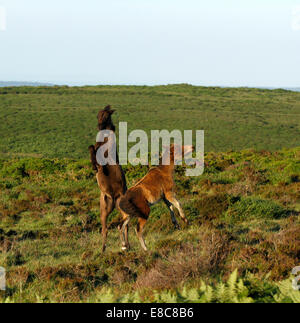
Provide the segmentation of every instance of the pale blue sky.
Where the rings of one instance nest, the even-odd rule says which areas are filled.
[[[300,86],[300,30],[292,29],[292,10],[294,6],[300,6],[300,0],[180,0],[50,0],[0,0],[0,6],[5,7],[7,14],[7,31],[0,31],[0,81],[35,81],[52,82],[58,84],[151,84],[188,83],[199,85],[289,87]]]

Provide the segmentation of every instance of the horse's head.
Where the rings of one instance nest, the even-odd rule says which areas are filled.
[[[171,144],[171,146],[169,147],[165,146],[165,151],[162,158],[163,162],[164,162],[165,157],[167,162],[168,161],[170,156],[171,158],[175,163],[176,164],[189,156],[192,156],[192,152],[194,151],[194,147],[191,145],[186,145],[182,146],[177,144]],[[170,155],[169,154],[170,151]]]
[[[183,146],[175,144],[172,144],[170,147],[170,154],[173,155],[174,155],[175,159],[179,159],[183,158],[188,155],[192,153],[194,151],[194,147],[191,145],[185,145]]]
[[[99,111],[97,118],[98,120],[98,126],[99,130],[102,130],[109,129],[114,131],[115,128],[112,121],[111,117],[115,110],[112,110],[110,105],[108,106],[104,108],[106,109]]]

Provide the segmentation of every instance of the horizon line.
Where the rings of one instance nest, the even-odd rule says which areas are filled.
[[[183,82],[181,83],[123,83],[106,83],[84,82],[63,82],[41,81],[17,81],[0,81],[0,85],[7,83],[20,83],[20,86],[22,86],[22,82],[26,87],[26,84],[33,84],[49,86],[69,86],[74,87],[97,86],[142,86],[153,87],[157,86],[180,85],[186,85],[198,87],[208,87],[231,88],[247,88],[270,89],[300,89],[300,85],[298,86],[275,86],[253,85],[222,85],[218,84],[210,85],[190,83]]]

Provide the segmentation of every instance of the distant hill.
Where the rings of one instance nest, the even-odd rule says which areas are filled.
[[[300,92],[300,88],[284,88],[287,90],[293,91]]]
[[[65,86],[39,87],[0,88],[0,120],[2,121],[0,129],[0,153],[26,154],[54,157],[88,158],[87,147],[94,142],[97,131],[96,117],[99,110],[110,103],[117,111],[113,118],[117,126],[119,121],[128,122],[128,133],[136,129],[143,129],[150,136],[152,130],[160,129],[175,130],[205,130],[205,151],[217,151],[240,150],[250,148],[272,151],[299,146],[300,128],[300,92],[246,88],[233,88],[201,87],[182,84],[163,86],[104,86],[70,87]]]
[[[280,89],[289,91],[300,92],[300,88],[293,87],[295,88],[289,87],[258,87],[258,89],[274,90],[280,90]]]
[[[47,83],[29,82],[21,82],[9,81],[11,82],[0,81],[0,87],[11,87],[28,86],[53,86],[53,84]]]

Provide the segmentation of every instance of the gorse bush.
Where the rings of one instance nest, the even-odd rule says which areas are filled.
[[[225,217],[231,221],[241,221],[249,219],[260,218],[278,219],[289,215],[289,211],[275,202],[270,200],[264,200],[254,197],[245,197],[233,205],[226,213]]]

